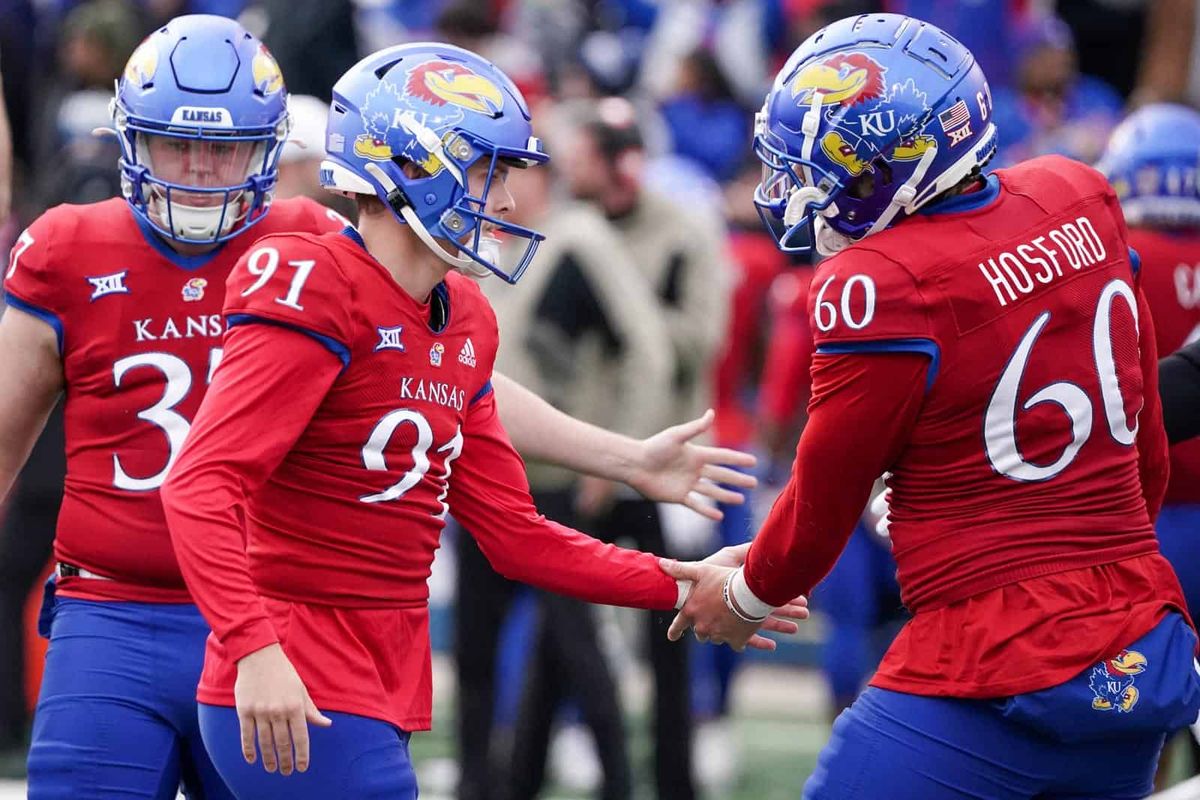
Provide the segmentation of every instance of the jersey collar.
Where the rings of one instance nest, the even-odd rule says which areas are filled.
[[[189,271],[193,271],[204,267],[223,251],[226,243],[221,243],[212,251],[198,255],[190,256],[178,253],[169,246],[156,231],[150,223],[130,211],[133,218],[147,243],[162,256],[176,266]]]
[[[986,176],[984,187],[974,192],[952,196],[926,206],[919,210],[919,214],[930,215],[949,213],[956,213],[979,210],[989,205],[999,197],[1000,189],[999,179],[994,172]]]

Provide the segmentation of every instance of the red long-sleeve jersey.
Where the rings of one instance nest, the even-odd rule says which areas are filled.
[[[1061,682],[1147,632],[1169,608],[1184,609],[1179,583],[1158,550],[1151,522],[1161,502],[1167,474],[1153,330],[1115,196],[1097,172],[1064,158],[1045,158],[994,174],[984,190],[945,202],[820,264],[810,292],[814,336],[813,396],[793,475],[750,550],[746,583],[760,599],[776,604],[813,587],[833,565],[877,475],[890,470],[892,537],[903,597],[914,616],[888,653],[873,683],[919,694],[984,697],[1031,691]]]
[[[212,629],[198,699],[231,706],[238,658],[279,641],[319,707],[383,719],[409,731],[430,725],[431,681],[426,582],[448,509],[474,534],[493,565],[507,577],[597,602],[668,610],[677,603],[678,589],[652,556],[609,546],[538,516],[528,493],[522,465],[498,420],[489,382],[498,339],[495,318],[474,282],[452,272],[424,305],[410,298],[350,232],[323,236],[282,236],[266,238],[235,267],[227,288],[225,356],[162,496],[184,578]]]

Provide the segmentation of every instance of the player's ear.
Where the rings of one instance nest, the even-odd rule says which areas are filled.
[[[414,161],[397,159],[398,162],[405,176],[411,180],[417,180],[431,177],[427,171]]]

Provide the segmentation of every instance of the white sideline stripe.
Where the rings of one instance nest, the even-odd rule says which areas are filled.
[[[1200,777],[1195,777],[1162,792],[1151,796],[1148,800],[1200,800]]]

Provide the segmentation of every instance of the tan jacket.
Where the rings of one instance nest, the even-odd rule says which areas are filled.
[[[547,236],[518,284],[510,286],[494,279],[483,283],[498,318],[501,342],[495,369],[518,381],[566,413],[597,425],[641,438],[662,428],[668,412],[673,355],[665,322],[657,311],[657,300],[611,226],[590,206],[574,203],[558,207],[533,226]],[[577,475],[564,469],[531,462],[528,469],[532,487],[542,490],[562,488],[571,484]]]
[[[715,363],[724,348],[730,305],[730,287],[732,271],[729,267],[724,221],[701,209],[686,209],[658,194],[646,191],[632,213],[612,221],[629,251],[635,254],[637,266],[653,289],[674,350],[673,393],[664,424],[676,424],[697,416],[710,406]]]

